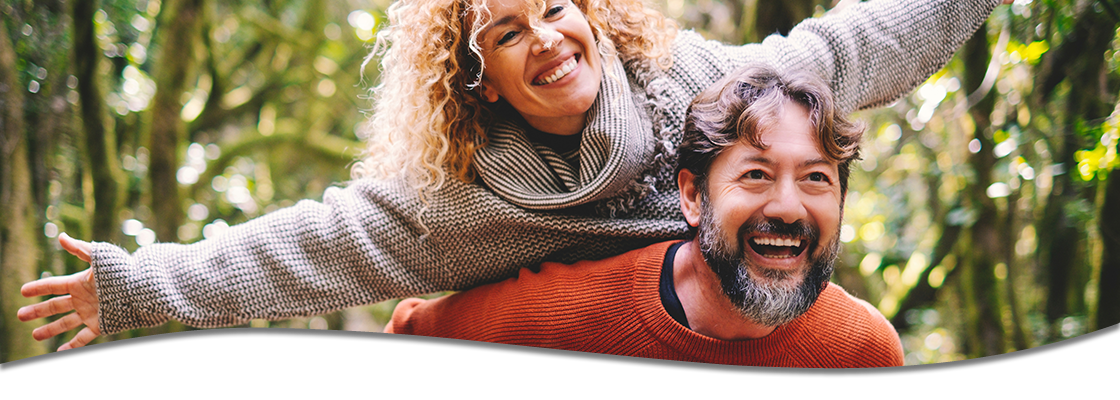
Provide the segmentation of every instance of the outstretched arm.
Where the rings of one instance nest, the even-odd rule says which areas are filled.
[[[952,56],[980,27],[1001,0],[879,0],[859,3],[831,15],[805,21],[792,30],[787,38],[769,37],[763,43],[803,50],[778,52],[781,67],[790,68],[819,68],[823,77],[830,82],[843,109],[847,112],[886,105],[907,94],[948,63]]]
[[[133,254],[107,243],[91,243],[92,267],[98,298],[100,334],[158,325],[173,319],[190,326],[205,328],[242,324],[254,319],[278,319],[316,315],[364,304],[446,290],[460,290],[511,276],[521,266],[537,264],[557,252],[565,256],[556,260],[599,259],[654,242],[683,236],[686,226],[666,215],[657,220],[592,218],[574,213],[525,210],[504,201],[482,187],[453,180],[429,197],[422,224],[418,218],[421,203],[414,190],[398,180],[388,181],[358,180],[343,188],[328,188],[322,203],[306,200],[230,228],[225,234],[188,245],[161,243],[141,247]]]
[[[45,278],[27,283],[21,289],[21,294],[25,297],[34,297],[48,295],[64,295],[18,309],[17,316],[23,322],[73,311],[74,312],[34,330],[32,334],[35,339],[41,341],[71,330],[82,325],[86,326],[71,341],[59,347],[60,351],[84,346],[100,335],[98,319],[98,300],[93,274],[90,268],[71,275]],[[59,241],[63,248],[73,255],[86,262],[90,261],[91,247],[90,243],[74,239],[64,233],[59,236]]]
[[[771,35],[761,43],[733,46],[710,42],[703,45],[715,58],[714,65],[720,65],[727,69],[705,72],[717,79],[745,64],[761,62],[783,69],[809,70],[830,84],[844,113],[889,104],[912,90],[945,65],[964,42],[974,34],[998,4],[1011,2],[1007,0],[874,0],[858,3],[819,18],[807,19],[793,28],[787,36]]]

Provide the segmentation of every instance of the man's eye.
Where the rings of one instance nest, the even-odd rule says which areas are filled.
[[[827,182],[828,180],[828,176],[823,173],[817,172],[813,172],[808,177],[810,181],[819,182]]]
[[[753,170],[748,172],[745,176],[746,177],[750,179],[763,179],[765,178],[765,174],[760,170]]]

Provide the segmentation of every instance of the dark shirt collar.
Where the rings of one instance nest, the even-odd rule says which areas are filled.
[[[672,318],[686,328],[691,329],[689,325],[682,305],[676,293],[673,278],[673,270],[675,254],[680,247],[688,241],[682,241],[669,247],[664,258],[660,279],[659,289],[661,302],[664,308]]]

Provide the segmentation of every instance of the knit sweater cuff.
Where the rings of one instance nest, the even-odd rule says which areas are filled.
[[[106,335],[120,332],[127,329],[160,325],[169,319],[166,315],[156,312],[155,307],[146,303],[158,298],[157,285],[147,282],[155,278],[139,270],[138,266],[133,265],[134,259],[127,251],[108,243],[95,242],[92,247],[91,264],[95,278],[96,290],[99,303],[99,323],[101,333]]]

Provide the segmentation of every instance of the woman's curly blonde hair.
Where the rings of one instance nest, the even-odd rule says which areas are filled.
[[[485,66],[477,39],[478,34],[491,20],[485,0],[398,0],[387,11],[389,24],[378,33],[377,44],[362,66],[381,54],[381,83],[371,90],[374,107],[369,123],[366,155],[351,170],[355,178],[367,177],[384,178],[402,174],[412,186],[421,192],[441,188],[449,173],[468,184],[476,177],[472,167],[475,150],[486,144],[485,130],[496,117],[473,89],[477,86]],[[640,62],[666,69],[671,65],[671,45],[678,29],[676,24],[640,0],[572,0],[587,18],[606,60],[616,56],[626,63]]]

